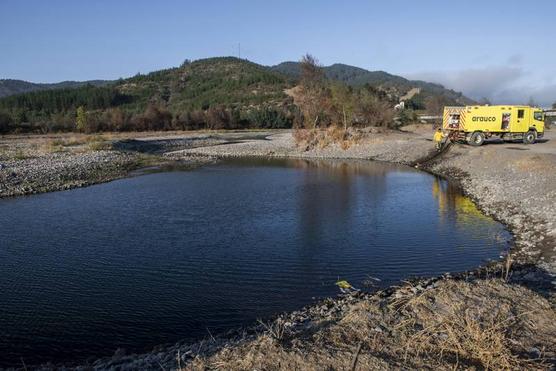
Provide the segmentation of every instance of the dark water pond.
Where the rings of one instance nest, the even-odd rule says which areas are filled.
[[[150,350],[156,344],[198,339],[263,318],[311,303],[313,298],[338,294],[334,282],[342,278],[361,288],[369,276],[380,279],[378,285],[388,285],[410,276],[424,276],[469,269],[500,255],[510,237],[503,226],[480,214],[472,203],[447,182],[408,168],[371,162],[319,162],[251,159],[230,161],[188,172],[156,173],[80,189],[0,201],[0,366],[34,364],[38,362],[76,360],[112,354],[119,347],[132,351]]]

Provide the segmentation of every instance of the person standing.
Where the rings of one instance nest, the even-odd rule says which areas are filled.
[[[441,128],[439,126],[435,132],[433,139],[435,143],[436,149],[438,151],[440,151],[442,148],[443,140],[445,137],[445,135],[443,133]]]

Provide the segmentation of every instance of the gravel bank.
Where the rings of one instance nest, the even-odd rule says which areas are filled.
[[[235,135],[181,134],[161,137],[126,138],[117,140],[90,141],[94,136],[74,138],[62,135],[54,138],[37,136],[9,137],[0,139],[0,198],[64,190],[113,180],[130,175],[132,171],[142,167],[170,166],[169,162],[181,168],[188,168],[212,162],[211,156],[161,156],[162,154],[179,149],[218,145],[232,141]],[[106,150],[90,149],[95,146],[106,147]],[[172,163],[179,160],[178,164]]]
[[[125,176],[137,161],[137,156],[113,151],[97,151],[86,153],[56,153],[30,158],[0,161],[0,197],[15,196],[69,189],[112,180]]]
[[[171,152],[172,155],[186,154],[207,155],[219,157],[264,156],[280,157],[313,158],[324,159],[328,158],[339,159],[365,159],[407,164],[414,162],[421,158],[433,148],[430,139],[414,133],[403,133],[395,131],[386,133],[377,133],[357,143],[346,149],[342,149],[337,145],[333,145],[320,149],[305,151],[296,145],[290,131],[267,135],[264,140],[248,140],[237,138],[234,143],[223,145],[181,150]]]

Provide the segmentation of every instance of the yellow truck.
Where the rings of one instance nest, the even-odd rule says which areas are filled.
[[[449,107],[444,108],[442,128],[452,141],[465,141],[474,146],[479,146],[483,144],[485,140],[493,136],[499,136],[503,141],[517,140],[521,140],[526,144],[531,144],[544,135],[544,114],[541,108],[526,106],[499,105],[487,105],[483,106]]]

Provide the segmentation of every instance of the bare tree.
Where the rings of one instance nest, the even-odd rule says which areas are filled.
[[[352,125],[355,106],[355,101],[353,92],[352,88],[344,84],[338,83],[331,85],[331,95],[333,106],[334,117],[332,118],[335,123],[342,123],[344,130],[347,130],[347,127]]]
[[[330,91],[327,86],[324,73],[316,58],[309,54],[307,54],[302,57],[300,64],[301,70],[301,85],[298,96],[299,104],[304,117],[305,127],[314,128],[318,126],[327,125],[330,118],[329,112],[331,106]]]
[[[323,128],[332,125],[343,127],[344,136],[348,128],[354,126],[372,126],[391,127],[394,122],[394,113],[393,106],[383,91],[369,87],[352,87],[340,82],[332,82],[326,79],[324,72],[317,59],[309,54],[303,56],[300,63],[301,69],[301,83],[297,90],[295,101],[303,116],[304,128],[309,129]],[[322,135],[317,133],[307,134],[299,135],[305,141],[305,135]]]
[[[323,83],[325,76],[322,67],[317,59],[313,55],[307,54],[302,57],[300,62],[301,74],[301,81],[304,86],[308,86],[319,85]]]
[[[388,127],[392,125],[394,120],[394,111],[391,105],[387,101],[383,100],[367,91],[363,89],[358,96],[355,106],[355,116],[357,116],[358,124],[364,126],[371,126]]]
[[[206,113],[206,120],[207,128],[211,130],[216,130],[223,129],[227,128],[230,122],[230,115],[224,106],[220,105],[209,108]]]
[[[440,95],[436,95],[426,99],[425,105],[426,105],[427,112],[432,115],[441,115],[443,112],[444,107],[448,105],[449,104],[449,100],[444,96]]]

